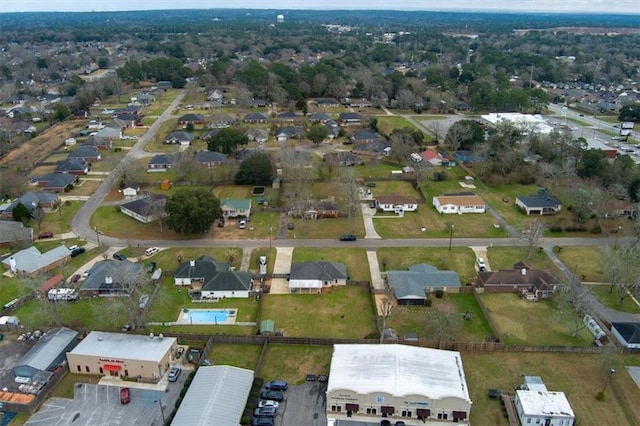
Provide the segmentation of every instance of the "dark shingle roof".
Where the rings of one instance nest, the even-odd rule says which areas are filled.
[[[64,173],[70,171],[85,171],[88,167],[88,163],[82,159],[78,159],[68,158],[70,159],[63,160],[57,163],[55,171]]]
[[[235,291],[250,290],[251,276],[248,272],[236,271],[231,271],[228,262],[219,262],[207,256],[201,256],[195,260],[181,263],[174,277],[177,278],[198,278],[203,280],[202,291]]]
[[[214,162],[216,163],[223,162],[227,162],[227,156],[223,153],[212,151],[200,151],[195,154],[194,158],[196,162],[203,163],[210,163]]]
[[[547,194],[540,194],[542,195],[530,196],[518,196],[517,198],[525,205],[530,208],[557,207],[561,203],[553,197]]]
[[[346,267],[346,265],[342,263],[330,262],[323,262],[309,261],[311,262],[293,263],[291,266],[290,279],[294,280],[307,279],[313,279],[325,281],[329,281],[339,279],[344,279],[348,278]]]
[[[159,194],[151,194],[151,195],[128,202],[121,204],[121,207],[143,216],[145,216],[152,212],[152,207],[156,205],[166,203],[167,197],[163,195]]]

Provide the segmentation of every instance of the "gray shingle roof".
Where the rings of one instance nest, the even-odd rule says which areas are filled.
[[[397,299],[408,298],[426,298],[425,290],[430,288],[453,287],[461,287],[459,275],[453,271],[441,271],[431,265],[421,264],[410,267],[408,271],[387,271],[387,284],[393,289]]]
[[[517,198],[525,205],[530,208],[556,207],[560,205],[559,201],[553,197],[547,194],[531,196],[518,196]]]
[[[151,194],[151,195],[128,202],[121,204],[121,208],[122,207],[140,215],[146,216],[153,212],[155,205],[163,205],[166,203],[167,197],[163,195],[159,194]]]
[[[200,151],[195,154],[194,158],[196,162],[203,163],[219,163],[227,161],[227,156],[223,153],[212,151]]]
[[[96,262],[90,269],[87,277],[81,287],[81,291],[119,292],[122,288],[122,282],[126,279],[131,279],[131,277],[137,277],[142,271],[144,265],[141,263],[134,263],[127,260],[120,261],[110,260]],[[111,282],[108,282],[107,277],[112,278]],[[132,283],[135,281],[135,278],[130,282]]]
[[[182,278],[197,278],[203,280],[202,291],[236,291],[249,290],[251,285],[251,276],[248,272],[236,271],[231,271],[228,262],[219,262],[207,256],[201,256],[195,260],[181,263],[174,277],[179,279]],[[190,263],[193,262],[193,267]]]
[[[16,262],[16,269],[29,274],[33,273],[51,264],[70,257],[70,252],[66,246],[61,245],[43,253],[42,253],[34,246],[19,251],[2,261],[9,269],[9,259],[13,257]]]
[[[330,262],[309,261],[311,262],[294,263],[291,265],[290,280],[299,280],[312,279],[324,281],[330,281],[338,279],[348,279],[346,265],[342,263]]]

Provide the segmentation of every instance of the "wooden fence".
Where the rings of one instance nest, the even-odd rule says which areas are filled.
[[[482,312],[492,331],[493,335],[498,342],[502,342],[502,337],[499,331],[487,309],[482,300],[479,293],[474,291],[473,293],[476,301]]]

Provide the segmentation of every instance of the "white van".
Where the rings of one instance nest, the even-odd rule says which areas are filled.
[[[146,248],[145,255],[147,256],[151,256],[159,252],[159,248],[157,247],[151,247],[147,249]]]
[[[410,156],[412,161],[418,163],[422,161],[422,157],[418,154],[416,153],[412,153]]]

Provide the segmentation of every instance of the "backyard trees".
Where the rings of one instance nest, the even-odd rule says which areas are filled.
[[[208,231],[212,223],[217,219],[222,216],[222,212],[219,201],[215,196],[205,189],[189,189],[178,191],[166,201],[165,208],[166,216],[166,223],[168,227],[178,233],[203,233]]]
[[[445,137],[445,143],[451,147],[454,152],[461,149],[470,149],[473,145],[482,143],[484,140],[484,132],[481,126],[476,121],[470,120],[460,120],[452,125],[449,129]]]
[[[617,296],[619,305],[621,305],[628,296],[640,297],[640,246],[633,244],[621,244],[616,247],[607,247],[604,252],[605,254],[605,276],[611,284],[611,292],[615,291]]]
[[[208,143],[208,150],[221,152],[228,155],[234,151],[239,146],[243,146],[248,144],[248,138],[241,129],[237,128],[227,127],[220,130],[216,135],[212,137]]]
[[[328,129],[324,125],[318,124],[313,124],[307,133],[307,138],[312,141],[316,145],[318,145],[324,140],[328,137]]]
[[[572,337],[577,337],[579,332],[586,326],[583,320],[584,316],[589,312],[591,298],[593,297],[588,289],[578,282],[570,282],[558,286],[557,301],[561,314],[565,314],[568,318],[568,322],[571,326],[571,333]]]
[[[525,243],[527,247],[527,259],[530,259],[533,253],[534,248],[536,247],[546,228],[545,224],[536,218],[526,224],[524,231],[522,234],[522,238]]]
[[[252,155],[241,163],[238,172],[235,176],[235,183],[239,185],[270,185],[272,182],[274,173],[270,158],[267,153],[260,152]]]

